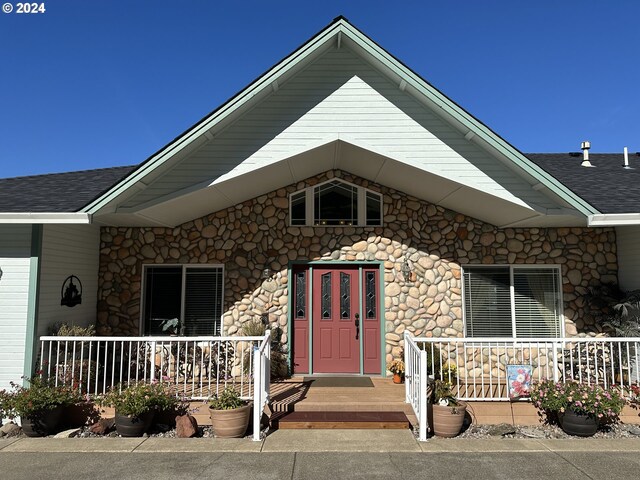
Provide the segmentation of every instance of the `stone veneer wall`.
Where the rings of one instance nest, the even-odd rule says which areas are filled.
[[[287,281],[287,264],[294,260],[338,260],[362,262],[375,259],[384,262],[386,359],[400,356],[402,334],[406,329],[416,335],[463,337],[461,264],[561,264],[566,336],[597,333],[599,329],[582,296],[588,287],[617,280],[616,234],[612,228],[499,228],[339,171],[329,172],[172,228],[104,227],[101,234],[98,322],[99,335],[139,335],[142,265],[174,263],[223,264],[225,268],[224,334],[236,334],[244,322],[257,319],[266,311],[271,322],[277,322],[284,331],[281,340],[287,350],[287,301],[290,290]],[[384,197],[384,227],[288,227],[288,194],[334,177],[383,193]],[[412,263],[414,275],[410,282],[404,282],[401,267],[406,258]],[[274,273],[270,279],[262,280],[261,273],[266,264]]]

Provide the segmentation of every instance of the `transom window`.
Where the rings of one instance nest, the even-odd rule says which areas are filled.
[[[337,226],[382,226],[382,195],[358,186],[336,179],[293,193],[290,197],[290,225]]]
[[[215,265],[174,265],[166,266],[146,265],[144,271],[143,322],[145,335],[219,335],[221,331],[221,320],[223,305],[223,267]]]
[[[531,268],[514,266],[488,267],[464,267],[464,301],[466,332],[466,337],[516,337],[520,338],[545,337],[561,337],[561,316],[560,273],[557,267],[536,266]]]

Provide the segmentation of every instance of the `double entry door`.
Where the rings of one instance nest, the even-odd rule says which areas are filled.
[[[294,294],[293,311],[294,343],[294,373],[322,373],[379,374],[381,370],[380,360],[381,356],[380,321],[379,272],[377,268],[364,265],[347,266],[339,265],[324,266],[318,265],[305,265],[294,270]]]

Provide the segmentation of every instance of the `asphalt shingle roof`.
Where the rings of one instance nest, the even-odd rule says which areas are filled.
[[[0,179],[0,212],[73,212],[80,209],[112,186],[131,172],[136,166],[124,166],[71,172]]]
[[[624,161],[623,154],[590,154],[589,159],[593,167],[582,167],[582,151],[576,154],[566,153],[532,153],[524,154],[532,161],[556,178],[562,183],[593,206],[602,213],[640,213],[640,156],[635,153],[629,153],[629,163],[631,168],[623,168]]]
[[[623,154],[590,154],[590,160],[593,167],[581,167],[582,153],[527,153],[527,157],[597,209],[603,213],[640,213],[640,155],[635,153],[629,155],[630,169],[623,168]],[[110,168],[0,179],[0,212],[75,212],[103,193],[134,170],[137,166],[123,166]]]

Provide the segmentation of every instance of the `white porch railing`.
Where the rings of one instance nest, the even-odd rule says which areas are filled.
[[[254,400],[254,439],[260,439],[260,420],[264,408],[269,401],[270,379],[270,356],[271,334],[268,330],[264,336],[252,337],[208,337],[74,337],[44,336],[40,338],[40,352],[39,363],[42,375],[53,379],[57,385],[72,385],[84,393],[100,396],[116,385],[120,388],[134,382],[150,382],[157,381],[169,384],[178,396],[194,400],[204,400],[218,394],[227,387],[234,387],[243,399]]]
[[[462,400],[509,400],[507,384],[507,365],[517,364],[532,365],[532,380],[551,379],[558,381],[567,381],[571,380],[608,387],[615,385],[625,389],[634,383],[640,383],[640,338],[630,338],[588,337],[515,339],[511,338],[426,338],[422,337],[409,340],[421,351],[425,351],[427,358],[426,375],[435,378],[450,380]],[[455,371],[449,367],[455,365]]]
[[[423,441],[427,440],[428,423],[427,408],[427,384],[428,380],[427,363],[427,353],[424,349],[420,349],[416,343],[415,338],[405,331],[404,336],[405,348],[404,346],[405,366],[405,382],[406,402],[411,404],[418,421],[419,433],[419,440]]]

